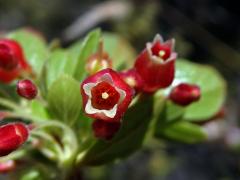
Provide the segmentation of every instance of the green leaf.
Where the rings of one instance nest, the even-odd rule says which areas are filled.
[[[201,126],[196,125],[186,121],[183,118],[185,110],[183,107],[174,104],[170,101],[168,100],[164,102],[164,104],[161,113],[156,116],[156,120],[154,132],[154,136],[158,138],[163,138],[181,142],[184,143],[195,143],[204,141],[206,139],[206,135]]]
[[[43,104],[36,100],[32,100],[30,103],[31,109],[31,115],[38,117],[40,119],[44,120],[49,119],[49,115],[47,111],[46,112],[46,108],[47,107],[43,106]]]
[[[129,42],[127,41],[122,37],[116,34],[112,33],[105,33],[103,34],[104,46],[104,50],[108,53],[109,53],[110,58],[113,60],[113,68],[119,70],[121,70],[125,68],[130,67],[132,66],[136,57],[136,53],[135,49],[131,46]]]
[[[49,59],[46,64],[46,84],[48,88],[49,88],[54,81],[63,74],[67,74],[71,76],[74,74],[74,69],[76,64],[74,64],[73,60],[69,52],[62,49],[55,49],[57,50],[53,51],[49,58]]]
[[[170,123],[166,125],[165,125],[164,129],[163,127],[155,132],[155,136],[159,138],[161,138],[163,137],[168,139],[177,141],[179,142],[188,143],[190,144],[202,142],[206,140],[207,136],[205,132],[201,127],[201,126],[196,125],[189,122],[184,121],[180,121],[175,123]]]
[[[78,42],[69,48],[69,52],[71,53],[73,60],[74,68],[75,66],[74,76],[76,79],[81,81],[83,78],[85,74],[85,64],[89,56],[95,52],[98,46],[99,41],[101,32],[99,29],[95,29],[97,30],[92,31],[85,37],[83,41]]]
[[[156,118],[157,124],[168,123],[175,121],[183,117],[183,116],[185,112],[185,108],[177,105],[168,100],[164,99],[164,97],[162,97],[157,94],[155,94],[154,99],[154,117]]]
[[[94,143],[92,147],[82,154],[80,154],[81,158],[79,163],[85,165],[98,165],[113,161],[117,158],[123,158],[129,155],[137,150],[141,147],[151,119],[153,107],[152,97],[144,97],[137,102],[128,110],[123,119],[123,122],[121,128],[114,138],[110,141],[97,140],[95,144]]]
[[[49,89],[48,97],[47,98],[50,111],[50,113],[53,113],[56,118],[65,122],[69,124],[72,124],[79,116],[80,110],[82,106],[82,102],[80,92],[80,84],[75,80],[69,76],[67,75],[63,75],[53,82]]]
[[[201,99],[197,102],[193,103],[185,108],[185,113],[183,119],[190,121],[202,121],[207,120],[215,115],[220,109],[223,105],[225,101],[226,97],[226,85],[225,81],[219,73],[212,67],[205,65],[201,65],[183,60],[178,59],[176,62],[176,72],[175,79],[172,85],[173,86],[182,82],[185,82],[193,84],[197,84],[201,89]],[[164,92],[168,93],[171,87]]]
[[[32,67],[35,73],[36,72],[38,74],[40,73],[45,60],[48,58],[48,52],[47,45],[44,39],[38,35],[26,30],[27,29],[19,29],[19,30],[12,32],[7,35],[7,37],[12,39],[15,40],[21,44],[24,50],[24,53],[27,60]]]

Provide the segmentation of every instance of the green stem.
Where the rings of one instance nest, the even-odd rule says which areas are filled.
[[[8,100],[4,98],[0,98],[0,105],[13,110],[19,110],[20,108],[20,106],[19,106],[13,102]]]
[[[61,166],[62,166],[68,169],[72,164],[75,158],[78,148],[78,142],[74,132],[73,132],[71,128],[70,128],[64,124],[54,120],[49,120],[51,121],[44,122],[38,125],[36,129],[33,129],[36,131],[43,128],[54,126],[62,129],[64,132],[62,140],[63,146],[64,149],[62,150],[64,151],[63,156],[59,157],[61,162]]]
[[[26,152],[25,150],[17,150],[19,151],[15,151],[10,154],[7,156],[2,157],[0,158],[0,162],[5,162],[9,160],[15,160],[20,158],[24,156]]]

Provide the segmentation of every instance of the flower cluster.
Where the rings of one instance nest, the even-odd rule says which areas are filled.
[[[21,77],[25,73],[30,73],[32,70],[25,57],[24,52],[22,48],[19,43],[13,40],[9,39],[1,39],[0,42],[0,83],[8,84]],[[8,123],[0,126],[0,157],[5,156],[9,154],[17,149],[24,144],[27,140],[29,135],[29,131],[27,127],[24,123],[20,123],[16,122],[17,123]],[[25,79],[27,80],[22,80],[17,83],[17,93],[21,96],[29,100],[35,98],[37,94],[37,88],[32,81]],[[0,162],[0,172],[6,172],[11,169],[15,167],[14,161],[10,160],[5,162]],[[8,117],[8,112],[2,111],[0,113],[0,119],[3,123],[4,118]]]
[[[136,59],[134,66],[130,69],[121,72],[117,72],[109,68],[112,63],[110,62],[107,54],[99,56],[99,53],[92,55],[86,66],[88,72],[95,72],[97,73],[89,73],[92,74],[81,83],[81,92],[83,99],[83,105],[85,113],[90,117],[96,119],[93,124],[93,129],[96,137],[110,140],[120,127],[122,117],[127,110],[132,98],[138,93],[152,94],[161,89],[169,87],[172,83],[174,79],[175,69],[175,62],[178,54],[174,50],[174,39],[164,42],[160,35],[156,35],[152,43],[147,43],[145,48]],[[200,89],[195,85],[183,84],[173,88],[169,97],[174,103],[184,106],[188,105],[193,102],[198,100],[200,97]],[[106,69],[101,70],[100,67],[103,62]],[[97,68],[101,71],[96,72]]]

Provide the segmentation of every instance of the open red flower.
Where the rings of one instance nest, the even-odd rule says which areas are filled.
[[[99,119],[104,120],[109,122],[113,122],[120,121],[121,118],[126,111],[132,99],[133,95],[133,89],[126,84],[121,78],[118,73],[110,69],[105,69],[91,76],[84,80],[81,86],[81,92],[83,99],[83,106],[86,114],[91,117],[95,119]]]
[[[0,127],[0,156],[4,156],[7,155],[18,148],[19,147],[27,140],[28,136],[28,130],[26,126],[22,123],[11,123]]]
[[[108,122],[101,120],[95,120],[92,125],[92,126],[94,133],[95,137],[107,140],[109,140],[117,133],[120,128],[121,124],[120,122]]]
[[[23,51],[21,47],[16,41],[8,39],[1,39],[0,42],[0,82],[7,83],[9,83],[18,77],[23,70],[27,71],[30,70],[30,67],[26,61],[24,56]]]
[[[156,91],[161,88],[165,88],[169,86],[172,82],[174,78],[175,68],[175,62],[177,55],[177,53],[173,51],[175,41],[172,39],[165,42],[163,42],[162,36],[158,35],[157,34],[152,43],[147,43],[145,48],[137,58],[135,64],[135,66],[136,70],[143,80],[144,81],[144,85],[142,89],[142,91],[149,93],[152,93]]]
[[[200,99],[201,93],[199,86],[195,85],[193,85],[185,83],[182,83],[176,86],[171,90],[170,95],[169,97],[171,101],[177,104],[182,106],[186,106],[192,103],[193,102],[198,101]]]

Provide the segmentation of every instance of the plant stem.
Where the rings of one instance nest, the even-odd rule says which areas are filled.
[[[4,98],[0,98],[0,105],[13,110],[19,110],[20,108],[20,106],[19,106],[13,102],[8,100]]]

